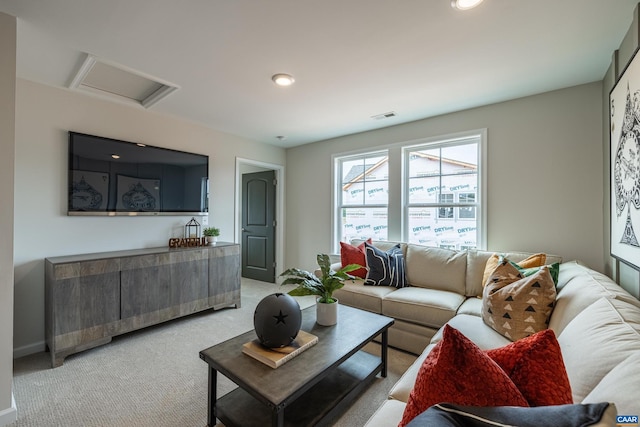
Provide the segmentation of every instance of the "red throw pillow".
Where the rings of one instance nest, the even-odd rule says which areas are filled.
[[[442,339],[432,350],[422,364],[411,392],[399,427],[403,427],[415,417],[433,405],[442,402],[471,406],[529,406],[526,400],[512,381],[498,364],[491,359],[487,354],[455,328],[445,324]]]
[[[345,242],[340,242],[340,250],[342,266],[343,267],[350,264],[358,264],[364,267],[348,273],[354,276],[362,278],[366,278],[367,272],[366,266],[365,247],[364,242],[357,246],[357,247]],[[370,237],[366,242],[370,244],[372,243],[372,239]]]
[[[573,404],[571,388],[563,360],[561,350],[554,333],[552,329],[546,329],[528,337],[518,340],[503,347],[486,351],[487,355],[491,358],[504,370],[521,392],[531,406],[541,406],[567,404]]]

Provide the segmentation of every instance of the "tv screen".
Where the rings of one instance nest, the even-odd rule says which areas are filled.
[[[68,215],[196,215],[208,212],[208,156],[190,153],[74,132],[69,131],[68,196]]]

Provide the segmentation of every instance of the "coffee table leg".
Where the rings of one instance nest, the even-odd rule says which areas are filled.
[[[274,407],[272,413],[272,426],[275,427],[283,427],[284,425],[284,408],[280,407]]]
[[[388,351],[387,353],[388,347],[388,331],[386,328],[382,333],[382,344],[381,355],[382,367],[381,376],[383,377],[387,377],[387,365]]]
[[[209,427],[213,427],[216,425],[216,421],[215,406],[217,398],[217,371],[211,367],[209,367],[208,386],[208,411],[207,424]]]

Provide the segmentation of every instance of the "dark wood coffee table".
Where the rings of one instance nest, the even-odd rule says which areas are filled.
[[[317,344],[276,369],[271,368],[242,353],[242,345],[256,338],[254,330],[199,352],[200,358],[209,365],[208,416],[208,426],[213,427],[218,419],[227,427],[240,426],[304,426],[327,425],[348,407],[349,403],[361,394],[378,373],[385,378],[387,371],[387,330],[395,321],[391,318],[342,305],[339,309],[338,325],[327,327],[315,323],[315,306],[302,311],[302,329],[319,337]],[[217,398],[217,377],[218,371],[240,387]],[[382,345],[379,357],[363,351],[362,347],[381,334]]]

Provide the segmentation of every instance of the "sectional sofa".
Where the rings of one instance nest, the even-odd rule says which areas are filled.
[[[366,286],[363,280],[355,280],[334,293],[341,303],[392,317],[396,320],[389,332],[389,345],[420,355],[391,390],[387,400],[382,403],[367,425],[371,427],[398,425],[423,362],[442,337],[443,326],[447,324],[458,330],[483,350],[493,349],[507,345],[511,341],[487,325],[482,318],[482,294],[486,263],[495,252],[478,250],[458,251],[400,243],[404,255],[407,280],[410,286],[398,289],[390,286]],[[548,327],[554,331],[560,347],[574,403],[614,402],[619,414],[640,414],[640,302],[606,276],[591,269],[577,261],[560,263],[555,304]],[[505,256],[516,263],[532,254],[519,252],[505,252]],[[391,249],[396,243],[374,242],[374,246],[383,250]],[[547,255],[546,265],[563,261],[558,256]],[[362,241],[353,241],[354,246]]]

